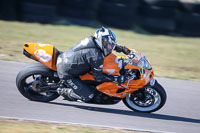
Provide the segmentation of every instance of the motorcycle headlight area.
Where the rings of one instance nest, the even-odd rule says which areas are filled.
[[[151,65],[143,58],[141,59],[140,60],[137,64],[137,66],[142,68],[150,70],[151,69]]]

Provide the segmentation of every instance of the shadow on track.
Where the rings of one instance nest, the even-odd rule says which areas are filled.
[[[149,113],[151,114],[147,113],[140,113],[131,111],[116,109],[105,108],[99,107],[94,107],[82,105],[69,104],[53,102],[49,102],[49,104],[53,104],[58,105],[67,106],[83,109],[91,111],[107,113],[109,113],[123,115],[133,116],[149,118],[165,120],[169,120],[178,121],[194,123],[200,123],[200,119],[196,119],[183,117],[177,116],[167,115],[159,114]]]

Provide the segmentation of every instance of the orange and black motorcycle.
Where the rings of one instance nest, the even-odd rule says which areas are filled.
[[[103,66],[103,72],[112,75],[116,75],[125,74],[129,78],[125,83],[121,84],[111,82],[107,82],[101,83],[95,81],[91,73],[80,76],[80,79],[86,84],[91,87],[95,89],[95,97],[88,103],[99,104],[116,104],[122,100],[127,107],[134,111],[141,112],[153,112],[158,110],[163,107],[166,101],[167,96],[165,91],[163,87],[158,83],[154,77],[154,73],[150,63],[147,57],[140,52],[139,52],[131,48],[131,54],[125,57],[119,57],[111,54],[105,58]],[[29,99],[34,101],[47,102],[51,101],[59,97],[57,90],[60,86],[60,80],[57,73],[56,64],[57,57],[61,52],[56,49],[53,45],[36,43],[25,43],[23,52],[26,56],[39,62],[27,65],[18,73],[16,80],[16,84],[18,89],[23,96]]]

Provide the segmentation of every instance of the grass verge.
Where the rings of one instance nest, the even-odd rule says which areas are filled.
[[[137,50],[142,52],[148,57],[151,62],[156,76],[166,77],[173,78],[200,81],[200,56],[199,52],[200,48],[200,38],[194,38],[174,37],[158,35],[144,34],[134,33],[136,32],[116,29],[112,29],[116,34],[118,38],[118,43]],[[26,42],[38,42],[52,44],[57,48],[62,51],[64,51],[71,47],[75,44],[89,35],[93,35],[96,30],[95,28],[84,27],[80,26],[75,26],[43,25],[35,23],[9,22],[7,21],[0,21],[0,59],[5,60],[12,60],[26,62],[30,62],[31,60],[25,57],[22,53],[23,44]]]
[[[50,123],[31,121],[18,120],[6,119],[1,119],[0,117],[0,132],[3,133],[146,133],[148,132],[136,131],[129,131],[121,129],[102,128],[98,127],[94,127],[82,126],[74,125],[62,124]]]

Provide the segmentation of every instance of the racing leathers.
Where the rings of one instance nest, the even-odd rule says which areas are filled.
[[[103,73],[103,69],[104,55],[103,55],[101,50],[97,47],[94,36],[89,36],[91,37],[86,38],[78,43],[74,46],[58,56],[57,63],[57,70],[59,77],[67,87],[72,88],[76,96],[76,99],[79,99],[85,102],[90,101],[93,97],[94,96],[93,91],[90,87],[84,84],[79,77],[80,76],[85,74],[91,71],[93,76],[97,82],[111,82],[115,81],[115,77],[114,76]],[[126,54],[129,54],[130,50],[125,47],[118,45],[116,45],[114,50],[118,52],[122,52]],[[61,95],[65,95],[67,93],[63,93],[62,91]]]

